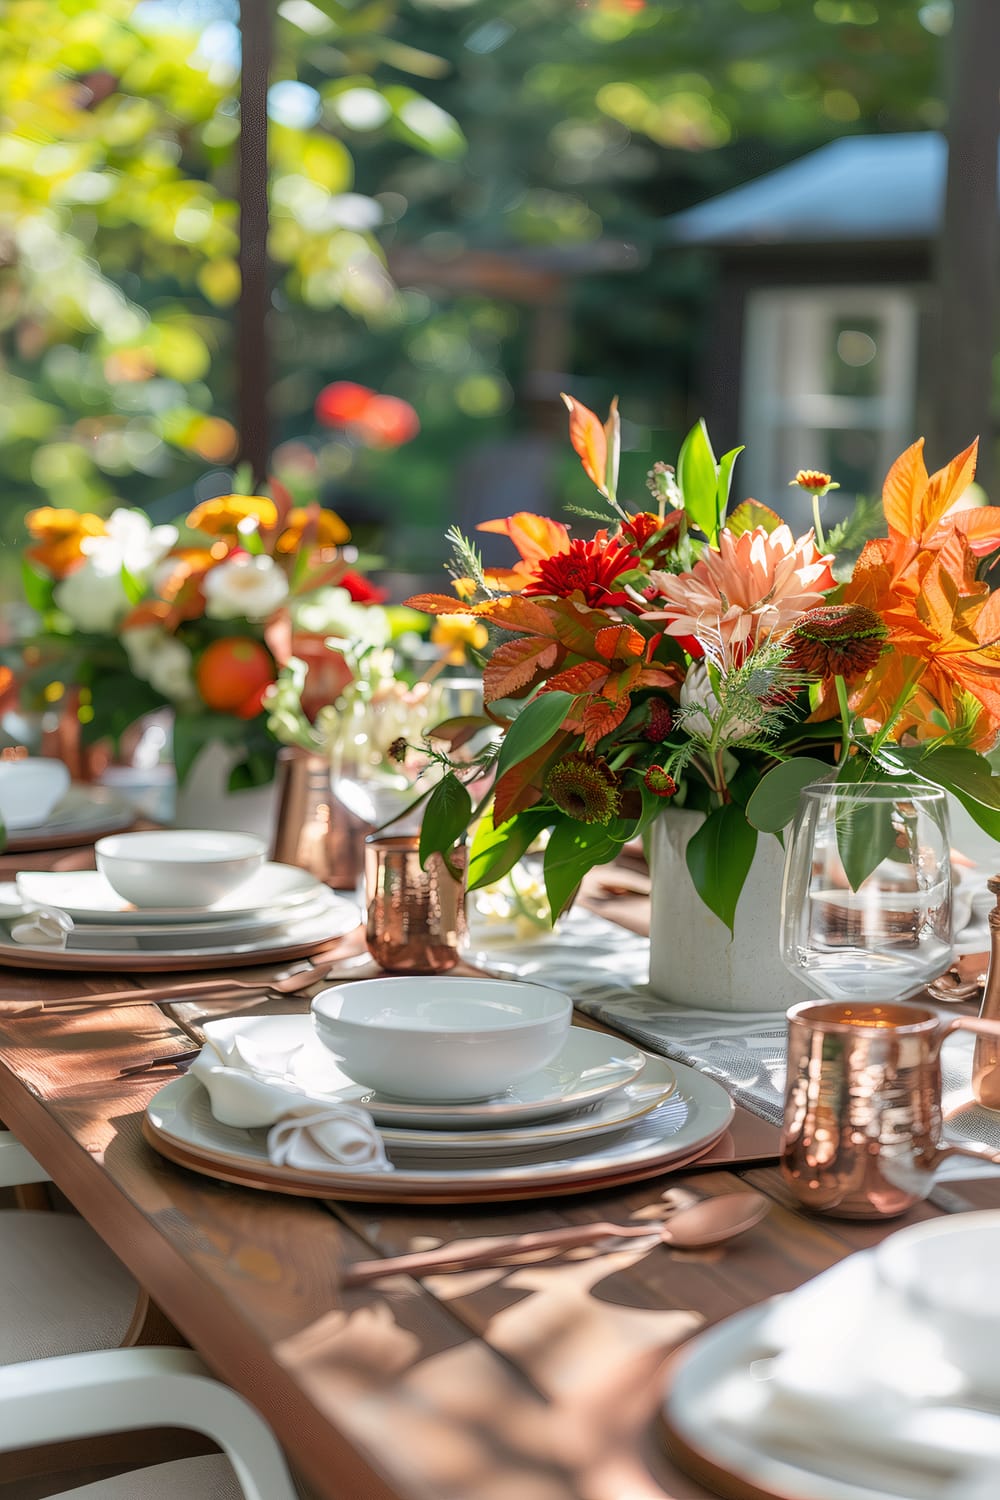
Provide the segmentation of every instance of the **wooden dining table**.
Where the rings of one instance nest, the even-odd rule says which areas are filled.
[[[142,993],[171,975],[49,973],[3,968],[0,979],[0,1115],[216,1374],[242,1393],[265,1415],[312,1494],[324,1500],[697,1500],[720,1492],[685,1473],[669,1453],[656,1416],[672,1358],[684,1341],[741,1309],[793,1288],[902,1225],[949,1209],[1000,1206],[1000,1178],[957,1183],[898,1220],[854,1223],[797,1209],[777,1170],[777,1128],[738,1108],[730,1131],[712,1154],[690,1167],[613,1190],[489,1205],[406,1206],[298,1198],[221,1183],[168,1162],[142,1138],[142,1113],[171,1071],[122,1078],[120,1069],[191,1044],[206,1016],[305,1011],[309,994],[274,998],[242,992],[218,999],[152,1004]],[[762,1223],[732,1243],[696,1252],[625,1241],[494,1268],[411,1279],[400,1274],[355,1290],[341,1286],[342,1271],[349,1263],[469,1237],[605,1220],[642,1220],[705,1196],[731,1193],[750,1186],[768,1195],[773,1207]],[[640,931],[648,917],[642,877],[631,870],[621,880],[597,871],[584,897],[595,909]],[[358,933],[317,960],[315,979],[367,973]],[[0,880],[26,865],[45,869],[54,855],[0,857]],[[13,1014],[4,1002],[40,1000],[41,1012]],[[240,980],[270,973],[241,968]],[[112,1002],[87,999],[114,990]]]

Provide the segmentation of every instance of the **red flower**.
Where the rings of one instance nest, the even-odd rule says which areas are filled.
[[[653,764],[646,771],[643,779],[646,787],[654,795],[665,798],[673,797],[678,789],[675,779],[661,765]]]
[[[644,560],[656,567],[663,566],[679,542],[684,526],[684,512],[675,510],[668,513],[662,521],[656,513],[640,512],[621,525],[622,540],[630,541]]]
[[[347,571],[339,580],[339,586],[348,592],[352,601],[365,604],[376,604],[384,602],[388,597],[387,591],[379,588],[366,578],[352,571]]]
[[[316,397],[315,410],[317,419],[323,426],[338,427],[347,426],[362,419],[374,396],[374,391],[355,382],[337,381],[323,388]]]
[[[601,530],[591,540],[569,539],[568,550],[536,561],[533,573],[521,591],[527,596],[544,596],[568,598],[579,593],[588,607],[599,608],[615,604],[633,608],[637,607],[625,592],[613,589],[612,585],[622,574],[635,570],[637,559],[631,547],[608,537],[607,531]]]
[[[414,439],[420,431],[420,421],[414,408],[406,401],[392,395],[374,395],[368,402],[357,421],[358,432],[364,442],[374,448],[393,448],[398,447]]]

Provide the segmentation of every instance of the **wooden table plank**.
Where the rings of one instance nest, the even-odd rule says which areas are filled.
[[[136,999],[136,1005],[0,1018],[0,1113],[216,1372],[255,1401],[322,1500],[592,1500],[699,1500],[711,1494],[672,1466],[654,1426],[661,1366],[680,1340],[710,1323],[805,1280],[899,1226],[937,1212],[927,1204],[890,1223],[859,1224],[801,1213],[773,1167],[681,1173],[602,1193],[508,1205],[425,1208],[314,1202],[231,1187],[166,1163],[140,1139],[141,1112],[163,1078],[120,1079],[119,1067],[174,1047],[204,1015],[302,1010],[307,1000],[243,997],[160,1009]],[[342,1292],[338,1272],[350,1260],[400,1252],[434,1241],[605,1218],[646,1217],[661,1210],[661,1195],[730,1193],[749,1182],[776,1203],[770,1217],[737,1243],[700,1252],[643,1249],[585,1250],[517,1266],[414,1280],[397,1277],[373,1287]],[[91,977],[4,973],[0,994],[63,996],[112,987]],[[642,901],[640,875],[638,896],[587,896],[606,915],[616,902]],[[977,1202],[1000,1202],[997,1181],[976,1185]],[[774,1131],[756,1120],[762,1152]]]

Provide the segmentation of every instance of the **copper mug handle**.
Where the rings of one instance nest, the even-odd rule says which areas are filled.
[[[997,1163],[1000,1154],[988,1148],[942,1141],[940,1050],[945,1037],[958,1029],[1000,1038],[1000,1022],[971,1017],[942,1017],[927,1008],[897,1003],[847,1005],[834,1002],[806,1002],[789,1010],[789,1065],[781,1148],[781,1170],[787,1185],[802,1204],[815,1210],[853,1218],[876,1218],[898,1215],[926,1197],[933,1186],[936,1166],[954,1154]]]

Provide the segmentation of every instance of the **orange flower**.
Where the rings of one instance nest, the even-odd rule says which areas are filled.
[[[299,551],[303,546],[311,548],[330,548],[346,542],[350,539],[350,530],[335,512],[313,504],[305,507],[296,507],[290,510],[285,526],[279,535],[275,547],[276,554],[289,554]]]
[[[191,528],[216,536],[236,536],[240,522],[248,519],[255,521],[260,528],[265,530],[274,526],[277,521],[278,513],[274,502],[269,498],[257,496],[228,495],[215,498],[201,503],[186,517],[186,524]]]
[[[28,532],[41,544],[26,550],[26,556],[57,579],[62,579],[77,568],[84,560],[83,542],[88,538],[107,534],[104,521],[95,514],[77,512],[73,510],[43,507],[29,513],[25,519]]]
[[[883,496],[889,535],[866,543],[842,596],[843,604],[861,604],[880,614],[888,629],[886,652],[852,697],[852,707],[861,717],[883,725],[904,704],[906,709],[893,731],[894,737],[927,728],[928,715],[936,709],[952,724],[968,718],[968,695],[983,706],[974,731],[974,744],[989,745],[1000,731],[1000,596],[976,577],[978,556],[1000,545],[1000,509],[950,510],[970,485],[975,471],[976,443],[931,477],[923,465],[921,439],[898,459],[887,476]],[[816,717],[828,717],[834,710],[826,694]]]

